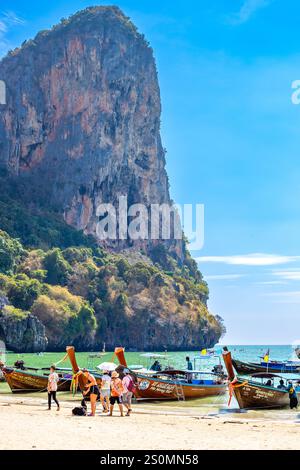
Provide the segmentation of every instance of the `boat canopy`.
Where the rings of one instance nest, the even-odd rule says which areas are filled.
[[[195,360],[202,359],[215,358],[213,357],[219,358],[220,356],[221,355],[213,354],[208,354],[206,355],[195,356],[191,359]]]
[[[283,378],[282,376],[275,374],[262,372],[260,373],[255,373],[251,375],[252,377],[259,378]]]

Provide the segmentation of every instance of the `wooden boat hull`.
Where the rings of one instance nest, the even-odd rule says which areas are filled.
[[[232,359],[233,368],[234,367],[238,374],[245,375],[249,375],[257,373],[264,373],[262,372],[271,373],[300,373],[300,367],[295,366],[291,365],[285,365],[282,367],[276,367],[270,363],[266,366],[256,363],[247,363],[234,359]]]
[[[224,380],[219,384],[214,384],[210,385],[206,384],[195,384],[193,383],[189,384],[174,380],[170,380],[150,375],[144,375],[136,372],[134,375],[136,382],[136,386],[135,397],[139,400],[143,399],[154,400],[168,400],[191,399],[201,398],[205,397],[223,395],[226,393],[227,388],[227,384]],[[115,348],[115,354],[118,359],[121,366],[127,367],[127,363],[125,357],[123,348]],[[177,371],[173,371],[174,374]]]
[[[233,389],[234,395],[238,403],[240,408],[245,409],[271,409],[288,407],[290,403],[289,396],[288,392],[284,390],[280,390],[275,388],[256,384],[249,382],[244,383],[241,379],[238,379],[236,383],[233,385]],[[298,398],[299,400],[299,393]]]
[[[178,400],[178,386],[182,387],[182,391],[185,399],[191,399],[202,398],[212,396],[224,395],[227,389],[227,385],[226,383],[211,385],[181,384],[178,382],[170,381],[137,374],[137,385],[135,395],[137,399],[166,400]]]
[[[30,373],[12,369],[8,369],[4,372],[3,370],[5,379],[13,393],[45,392],[47,391],[48,377],[36,374],[30,374]],[[71,378],[60,378],[58,385],[58,391],[62,392],[71,391]],[[97,377],[96,378],[98,385],[101,385],[101,378]]]
[[[13,393],[21,393],[38,392],[42,392],[47,391],[48,377],[40,375],[28,373],[28,372],[11,369],[4,369],[3,371],[5,379]],[[60,378],[58,385],[58,391],[69,391],[71,386],[71,379]]]

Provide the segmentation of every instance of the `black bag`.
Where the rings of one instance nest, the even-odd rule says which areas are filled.
[[[72,413],[73,416],[86,416],[87,412],[87,409],[81,406],[79,407],[77,407],[73,408]]]

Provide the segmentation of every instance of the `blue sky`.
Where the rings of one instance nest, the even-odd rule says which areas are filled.
[[[201,251],[192,253],[209,283],[210,291],[209,308],[224,318],[228,332],[223,342],[243,344],[288,344],[300,339],[300,183],[299,147],[300,139],[300,107],[291,103],[291,83],[300,77],[299,19],[300,3],[295,0],[265,0],[173,1],[120,0],[117,4],[134,22],[152,45],[157,63],[163,104],[162,127],[163,144],[167,149],[167,164],[173,199],[179,203],[205,203],[205,244]],[[71,13],[92,4],[85,1],[2,1],[0,8],[0,55]],[[112,2],[100,2],[103,6]]]

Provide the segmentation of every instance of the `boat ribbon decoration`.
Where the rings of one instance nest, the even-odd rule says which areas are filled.
[[[233,394],[234,394],[234,389],[237,388],[242,387],[248,384],[248,381],[246,380],[243,382],[239,384],[237,378],[234,378],[230,383],[230,380],[228,385],[229,391],[229,397],[228,406],[230,406]]]
[[[72,393],[74,397],[78,389],[78,379],[79,375],[83,372],[80,371],[74,374],[73,374],[71,382],[70,390]]]

